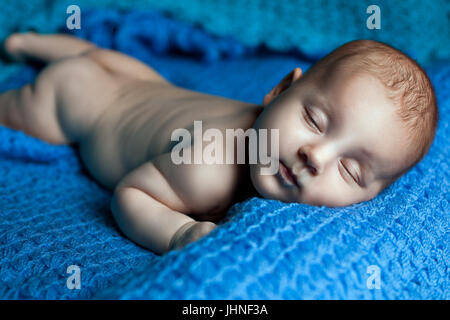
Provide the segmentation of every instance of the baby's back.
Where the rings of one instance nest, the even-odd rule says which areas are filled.
[[[164,81],[152,81],[130,80],[125,82],[113,94],[114,98],[110,104],[106,106],[90,132],[80,144],[80,154],[91,175],[103,185],[108,188],[113,189],[123,176],[140,165],[164,153],[170,152],[176,141],[171,141],[171,135],[176,128],[184,128],[190,131],[194,138],[193,126],[195,121],[202,121],[203,130],[210,128],[216,128],[223,131],[225,137],[225,129],[241,128],[245,129],[251,125],[253,119],[249,111],[249,104],[237,101],[187,90],[174,86]]]

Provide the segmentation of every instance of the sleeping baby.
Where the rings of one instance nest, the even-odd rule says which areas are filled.
[[[234,203],[255,196],[284,201],[331,207],[344,206],[372,199],[421,160],[427,152],[433,140],[437,124],[438,112],[433,88],[426,74],[418,64],[401,52],[385,44],[368,40],[352,41],[338,48],[314,65],[304,75],[299,67],[292,70],[264,97],[261,105],[253,104],[192,91],[171,84],[150,67],[133,58],[115,51],[102,49],[89,42],[66,35],[41,35],[34,33],[12,34],[5,42],[5,52],[12,59],[23,62],[36,61],[47,64],[33,83],[0,94],[0,123],[53,144],[72,144],[77,146],[82,160],[88,171],[98,183],[114,192],[110,209],[121,231],[136,243],[159,254],[182,248],[212,231]],[[183,145],[183,158],[193,158],[196,150],[204,150],[210,146],[194,136],[194,123],[200,122],[203,130],[214,129],[225,137],[228,131],[266,130],[276,147],[270,147],[271,161],[275,161],[278,169],[274,174],[260,174],[267,164],[248,161],[255,149],[250,147],[249,136],[245,136],[244,149],[240,154],[236,143],[231,150],[221,143],[223,150],[214,151],[232,161],[214,162],[174,162],[173,149],[179,144],[173,137],[174,132],[190,132],[194,138]],[[244,164],[236,158],[239,154],[245,158]]]

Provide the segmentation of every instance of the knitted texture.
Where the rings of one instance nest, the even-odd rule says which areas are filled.
[[[405,52],[422,63],[450,57],[450,18],[450,2],[446,0],[425,1],[421,0],[379,0],[374,3],[381,9],[381,29],[369,30],[366,26],[366,21],[370,15],[366,11],[370,3],[356,0],[311,1],[303,0],[196,0],[171,1],[149,0],[77,0],[75,3],[80,7],[82,15],[81,26],[85,27],[83,18],[85,10],[94,7],[125,9],[158,9],[177,19],[197,25],[214,35],[234,37],[245,45],[251,47],[266,46],[272,50],[296,52],[309,61],[316,59],[348,41],[356,39],[371,39],[385,42]],[[67,17],[66,9],[75,2],[71,0],[46,1],[42,0],[16,0],[3,3],[0,12],[0,20],[2,24],[0,31],[0,41],[14,31],[34,30],[46,33],[55,32],[58,26],[65,25]],[[6,66],[0,62],[0,82],[19,70],[18,66]],[[97,26],[101,29],[109,26]]]
[[[168,1],[150,0],[148,3],[180,19],[198,24],[210,32],[219,35],[234,36],[243,43],[250,46],[265,45],[273,50],[282,51],[297,49],[310,58],[316,58],[325,54],[346,42],[356,39],[371,39],[385,42],[407,53],[418,61],[423,62],[450,56],[450,47],[448,39],[450,39],[450,2],[446,0],[425,1],[417,0],[398,1],[394,0],[379,0],[374,2],[339,0],[330,1],[326,0],[309,1],[305,0],[282,0],[278,1],[268,0],[197,0],[172,2]],[[368,29],[365,23],[372,13],[367,14],[367,9],[372,3],[380,7],[381,19],[381,29]]]
[[[437,299],[449,299],[449,172],[450,63],[429,64],[427,70],[436,89],[441,116],[436,138],[426,158],[393,185],[371,201],[335,209],[254,198],[235,205],[220,226],[210,234],[185,248],[160,257],[132,243],[120,233],[109,211],[110,192],[103,189],[86,173],[74,148],[67,146],[53,146],[17,131],[0,126],[0,298],[59,299],[99,298],[118,299]],[[83,19],[84,26],[76,35],[96,41],[99,45],[120,50],[141,59],[174,83],[190,89],[259,104],[265,93],[288,72],[297,66],[307,69],[309,63],[295,56],[247,48],[231,38],[217,38],[189,25],[166,18],[156,13],[140,11],[127,13],[110,10],[85,12]],[[35,72],[26,66],[1,85],[1,90],[17,87],[33,79]],[[71,264],[81,267],[81,290],[70,290],[66,287],[67,269]],[[367,286],[367,266],[377,265],[381,272],[381,290],[370,290]]]

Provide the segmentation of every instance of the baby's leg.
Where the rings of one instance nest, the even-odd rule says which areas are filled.
[[[34,84],[29,84],[19,89],[10,90],[0,95],[0,124],[23,132],[54,144],[66,144],[70,143],[60,126],[55,111],[55,96],[54,87],[47,81],[38,79]]]
[[[72,36],[58,34],[42,35],[32,32],[20,33],[13,34],[6,39],[4,46],[7,53],[13,60],[24,62],[36,60],[45,63],[49,63],[62,58],[78,56],[86,52],[97,48],[94,44]]]
[[[37,77],[35,84],[27,85],[20,89],[9,91],[0,95],[0,123],[7,126],[55,144],[66,144],[80,141],[90,129],[102,110],[98,106],[105,106],[109,100],[109,93],[113,92],[117,86],[118,75],[144,80],[157,81],[165,81],[158,73],[136,59],[114,51],[101,49],[90,43],[71,36],[61,35],[40,35],[33,33],[11,35],[5,43],[5,49],[10,56],[17,59],[36,60],[46,63],[52,62]]]
[[[100,65],[106,70],[113,73],[131,77],[137,79],[163,82],[167,81],[154,70],[140,61],[132,57],[113,50],[106,49],[102,49],[87,41],[68,35],[57,34],[43,35],[30,32],[31,33],[20,33],[11,35],[5,42],[5,48],[8,55],[15,60],[23,62],[28,61],[37,60],[41,62],[48,63],[64,58],[78,56],[84,56],[88,57]]]
[[[56,111],[55,77],[50,76],[53,72],[47,68],[37,77],[34,84],[28,84],[21,88],[5,92],[0,95],[0,124],[16,129],[54,144],[67,144],[72,142],[62,129]],[[7,54],[14,59],[20,61],[36,60],[47,63],[67,57],[79,55],[96,48],[93,44],[76,38],[62,35],[53,35],[43,36],[33,33],[25,33],[21,34],[13,34],[5,41],[4,48]]]
[[[34,84],[29,84],[19,89],[11,90],[0,95],[0,123],[8,127],[23,131],[28,134],[54,144],[66,144],[78,142],[86,135],[101,112],[100,105],[104,106],[112,91],[117,87],[112,76],[102,66],[85,54],[90,45],[71,37],[62,39],[36,35],[30,35],[30,41],[24,42],[20,50],[21,57],[47,59],[57,59],[43,69],[37,77]],[[57,46],[59,39],[71,49],[58,51]],[[74,57],[66,56],[71,52],[81,53]],[[99,92],[105,93],[99,96]],[[56,49],[56,53],[51,52]]]

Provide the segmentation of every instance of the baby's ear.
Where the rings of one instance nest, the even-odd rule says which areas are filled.
[[[292,83],[298,80],[302,75],[302,71],[300,68],[296,68],[293,70],[281,80],[281,82],[274,87],[268,94],[266,94],[263,100],[263,105],[265,106],[267,105],[276,97],[292,85]]]

